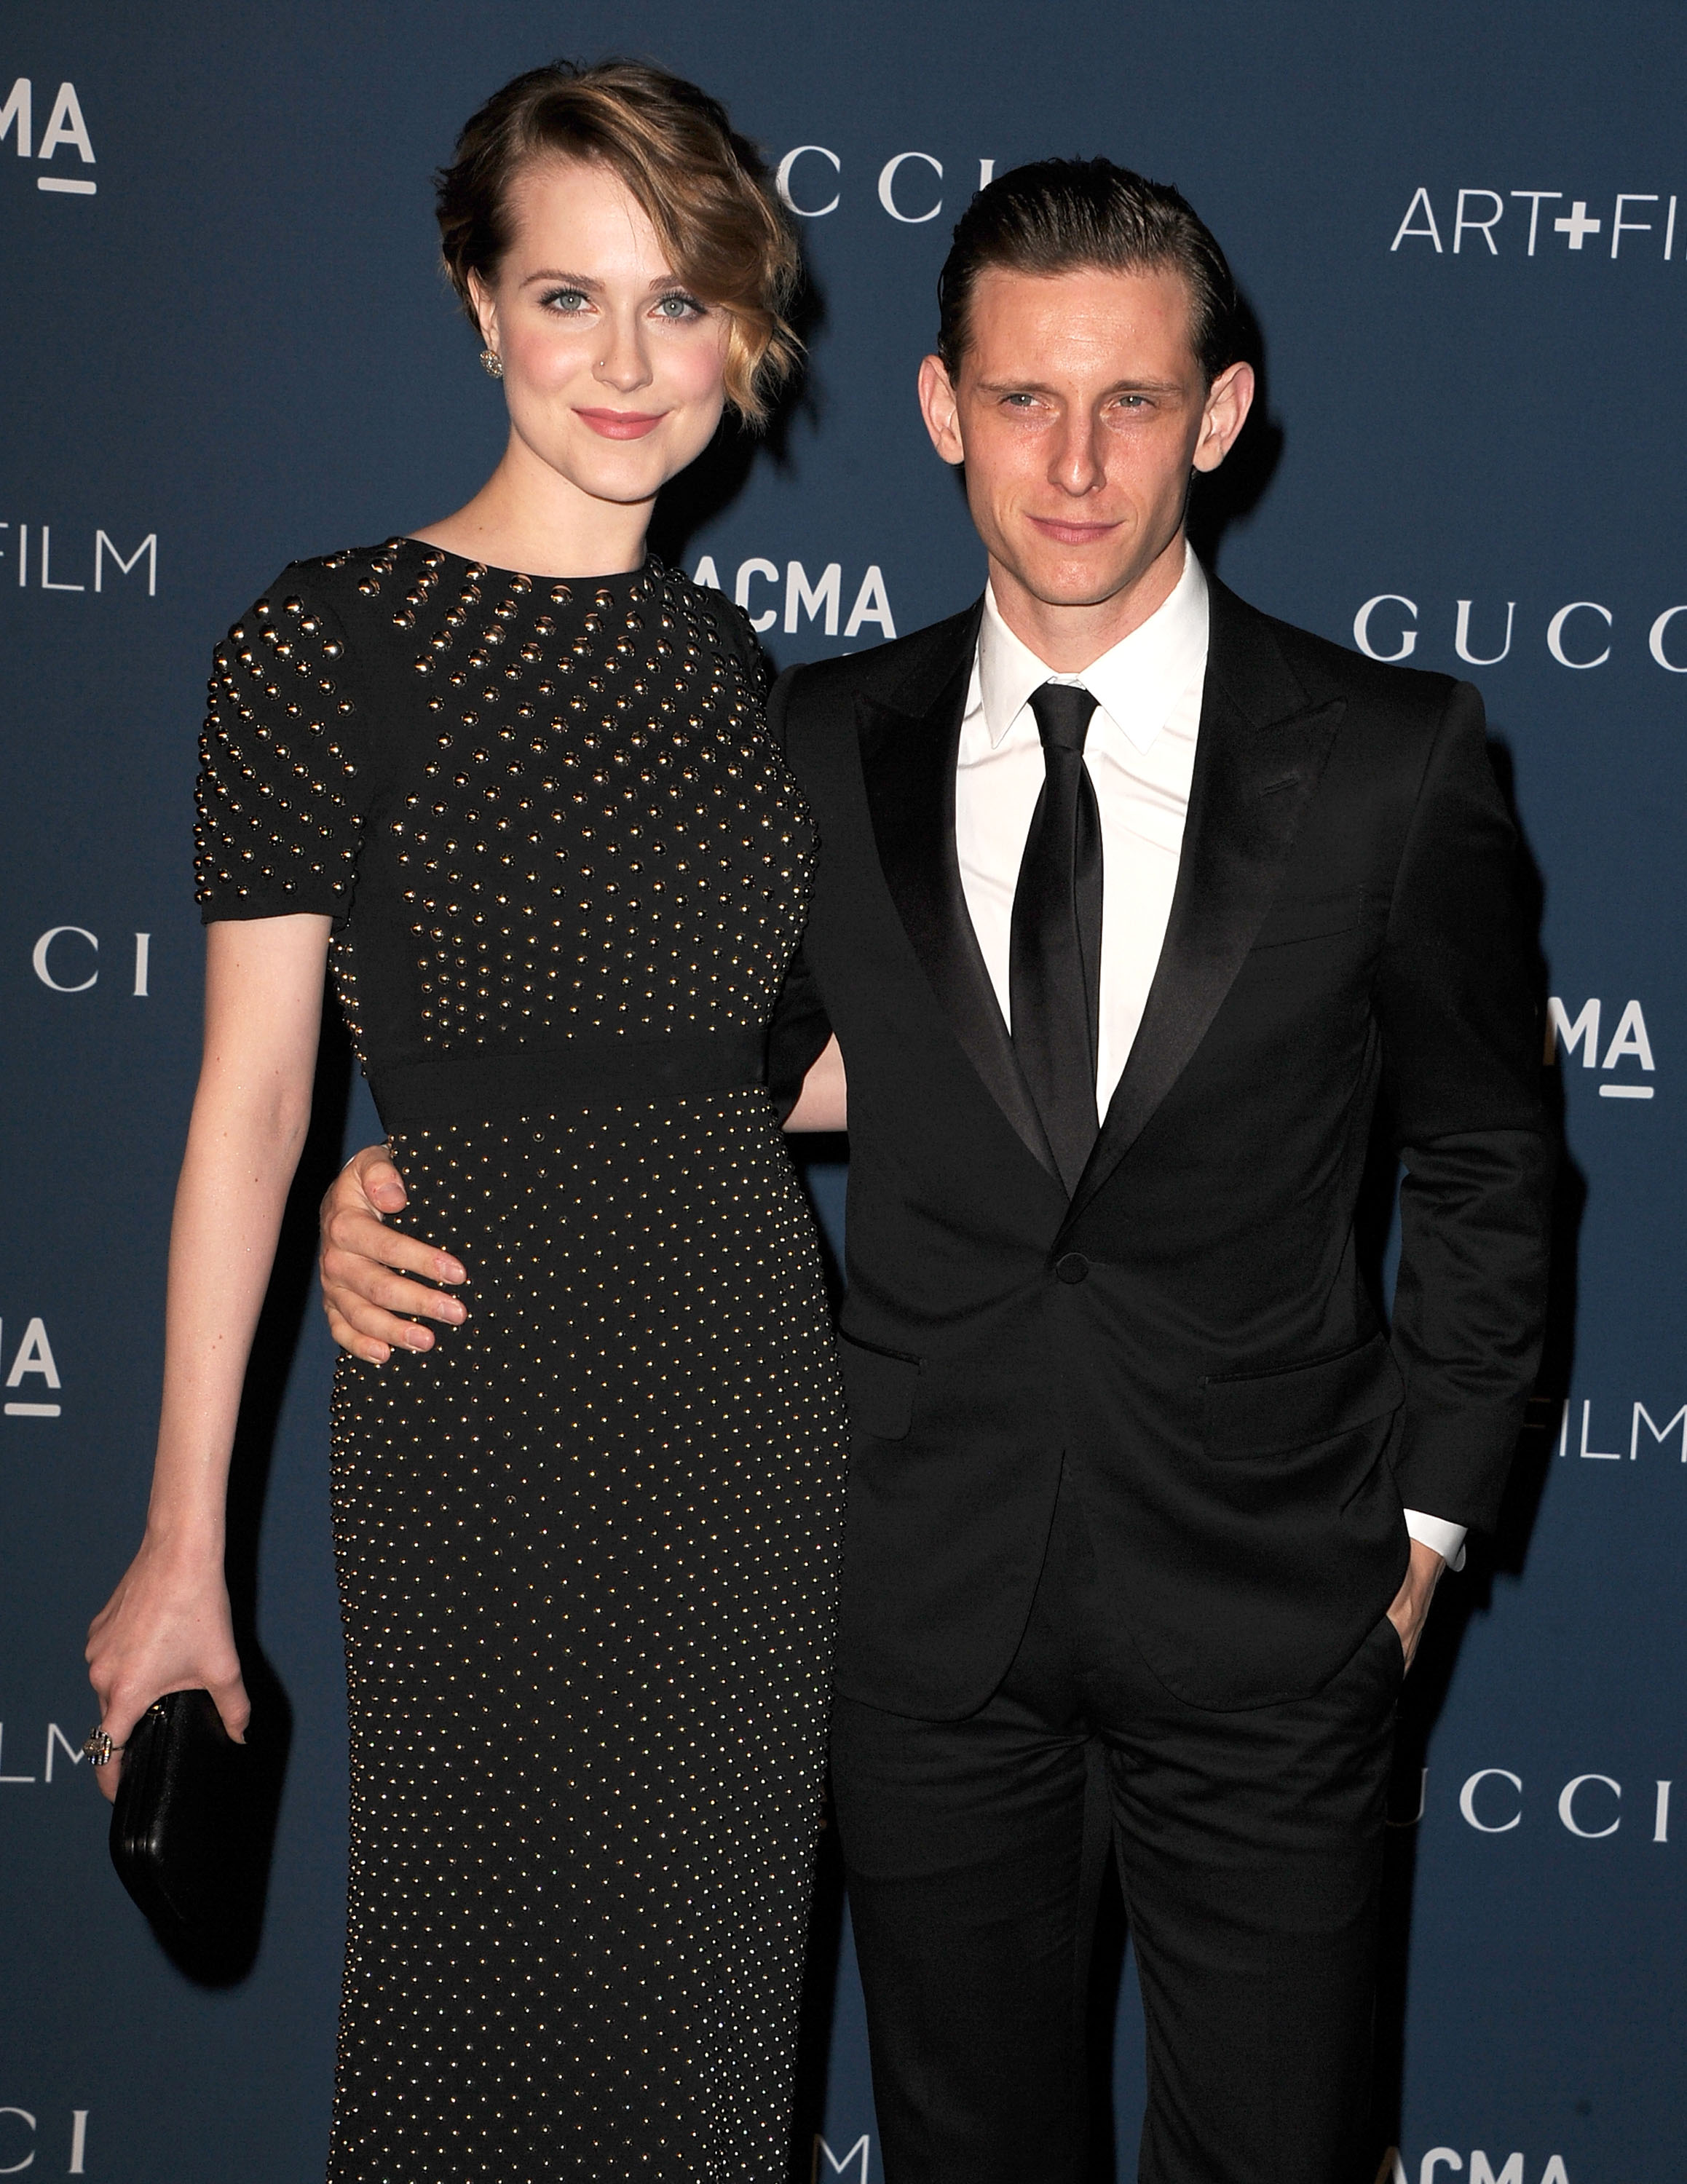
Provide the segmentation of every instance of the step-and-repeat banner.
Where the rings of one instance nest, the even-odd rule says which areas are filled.
[[[1552,1342],[1500,1535],[1447,1584],[1406,1703],[1391,1841],[1389,1978],[1380,2021],[1377,2156],[1390,2184],[1676,2184],[1687,2156],[1687,1642],[1679,1607],[1687,1485],[1681,839],[1687,735],[1687,546],[1679,430],[1687,313],[1687,20],[1666,1],[1139,5],[1139,0],[860,0],[854,5],[328,3],[133,8],[13,9],[0,32],[5,434],[0,450],[0,597],[4,714],[0,983],[5,1180],[0,1287],[0,2174],[141,2184],[300,2184],[325,2155],[342,1916],[345,1732],[326,1489],[328,1342],[309,1295],[311,1206],[342,1147],[375,1135],[372,1112],[335,1043],[248,1391],[235,1493],[233,1576],[260,1704],[287,1769],[262,1949],[239,1975],[175,1966],[119,1889],[81,1743],[92,1718],[82,1635],[139,1536],[156,1412],[169,1201],[196,1070],[202,945],[190,881],[191,786],[210,645],[287,560],[414,527],[460,504],[497,458],[503,410],[437,268],[429,179],[470,109],[510,74],[556,53],[651,56],[713,88],[774,160],[811,267],[807,387],[763,446],[724,442],[662,511],[660,549],[744,604],[781,664],[903,634],[971,599],[982,565],[955,482],[929,451],[913,396],[951,224],[983,178],[1034,156],[1102,153],[1180,186],[1226,243],[1261,327],[1266,399],[1225,480],[1197,514],[1203,550],[1257,604],[1371,654],[1474,679],[1538,878],[1549,1019],[1543,1061],[1567,1133]],[[881,2172],[847,1924],[830,1867],[821,1875],[801,2172],[877,2184]],[[1139,2010],[1127,1954],[1115,2013],[1111,2137],[1130,2175],[1142,2096]],[[842,1177],[838,1147],[810,1175],[835,1238]]]

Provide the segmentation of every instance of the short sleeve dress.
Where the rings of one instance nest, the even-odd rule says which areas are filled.
[[[206,921],[315,912],[332,916],[331,973],[410,1196],[406,1223],[465,1262],[467,1324],[378,1368],[341,1359],[332,1410],[333,1510],[348,1674],[352,1764],[349,1919],[330,2177],[363,2184],[654,2176],[784,2184],[810,1878],[820,1813],[844,1457],[843,1412],[817,1240],[763,1078],[766,1029],[805,917],[816,848],[811,817],[763,727],[761,657],[734,608],[662,567],[567,584],[487,568],[415,540],[291,566],[217,651],[199,791],[198,894]]]

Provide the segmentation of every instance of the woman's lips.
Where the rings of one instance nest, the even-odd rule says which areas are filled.
[[[645,413],[602,409],[576,409],[576,415],[600,437],[615,440],[634,440],[646,436],[661,422],[664,413]]]

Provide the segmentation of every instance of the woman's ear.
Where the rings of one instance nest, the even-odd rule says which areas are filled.
[[[470,271],[468,277],[470,302],[481,333],[483,348],[494,353],[501,353],[497,305],[489,287],[478,272]]]

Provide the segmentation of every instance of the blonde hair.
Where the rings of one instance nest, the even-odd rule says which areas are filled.
[[[675,272],[730,321],[724,370],[727,401],[752,427],[765,424],[772,397],[796,365],[802,347],[786,317],[801,269],[793,232],[758,151],[733,131],[723,106],[694,85],[649,63],[610,59],[587,68],[562,60],[523,73],[492,96],[467,122],[458,137],[453,163],[436,176],[443,259],[454,287],[476,324],[469,276],[490,282],[511,242],[510,192],[516,176],[536,159],[558,156],[600,162],[614,172],[640,205],[671,258]]]

